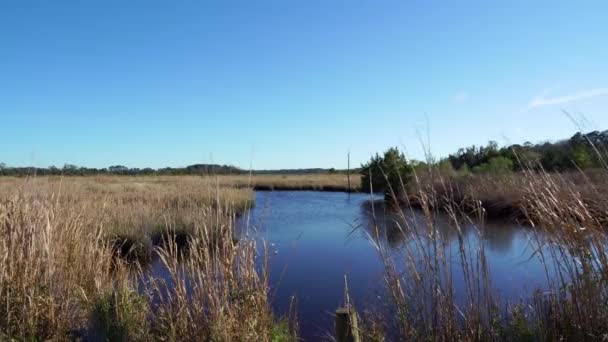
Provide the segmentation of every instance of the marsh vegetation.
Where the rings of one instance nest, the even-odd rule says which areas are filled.
[[[2,197],[0,201],[0,256],[1,260],[0,291],[2,310],[0,317],[0,338],[27,340],[69,340],[74,339],[97,340],[270,340],[277,334],[290,337],[292,333],[278,328],[286,326],[273,316],[267,301],[268,286],[266,269],[255,264],[261,249],[255,240],[234,241],[234,216],[251,205],[251,190],[220,187],[211,180],[199,178],[163,179],[139,179],[104,178],[59,178],[1,179]],[[167,268],[172,285],[167,285],[167,278],[150,278],[143,269],[140,256],[154,252]],[[185,234],[188,248],[179,248],[178,239]],[[162,242],[152,248],[152,241],[157,234]],[[139,258],[129,258],[134,251]]]
[[[594,132],[590,136],[578,134],[568,141],[554,144],[515,146],[499,150],[492,142],[487,148],[462,150],[449,158],[437,162],[417,163],[408,162],[396,149],[389,149],[382,157],[376,156],[364,167],[369,183],[383,189],[386,201],[395,210],[397,234],[405,241],[395,253],[380,242],[385,230],[379,229],[374,216],[372,242],[385,267],[386,307],[383,312],[368,315],[362,332],[369,340],[419,340],[600,340],[608,337],[608,282],[606,226],[608,214],[606,183],[608,171],[605,167],[606,134]],[[500,285],[492,282],[495,267],[485,242],[488,232],[485,221],[489,217],[521,222],[530,227],[526,247],[526,258],[540,262],[542,267],[538,272],[544,275],[546,281],[531,294],[506,303],[500,300]],[[474,222],[476,242],[472,243],[464,227]],[[440,227],[437,218],[440,213],[446,217],[450,234]],[[415,211],[422,212],[423,222],[408,220],[408,214]],[[455,234],[457,243],[452,243]]]
[[[385,267],[385,284],[387,293],[383,300],[387,307],[382,314],[370,315],[364,335],[371,339],[412,340],[423,338],[433,340],[593,340],[605,338],[608,327],[605,322],[608,309],[606,294],[607,284],[605,202],[598,202],[597,187],[584,176],[586,187],[581,187],[580,179],[527,170],[517,176],[516,203],[509,202],[508,213],[515,207],[519,214],[508,218],[528,225],[523,251],[528,268],[538,262],[537,274],[545,278],[541,285],[527,284],[520,278],[522,288],[533,285],[534,293],[523,292],[517,297],[504,301],[503,284],[493,282],[496,278],[495,272],[516,272],[515,268],[501,269],[494,261],[495,253],[487,245],[487,236],[491,233],[485,220],[488,214],[485,206],[488,201],[475,201],[475,195],[482,193],[479,188],[473,188],[468,197],[462,196],[454,182],[430,171],[425,177],[415,177],[408,187],[391,193],[393,202],[397,202],[399,192],[417,200],[414,206],[410,201],[395,211],[397,235],[407,242],[400,245],[396,252],[378,242],[386,232],[376,228],[371,237]],[[474,181],[487,182],[494,195],[500,196],[513,190],[513,177],[496,183],[496,179]],[[412,211],[421,212],[423,219],[413,222],[407,218]],[[438,214],[443,213],[442,223],[450,228],[440,228]],[[594,190],[592,198],[586,197],[586,188]],[[434,180],[420,184],[420,179]],[[473,223],[474,230],[464,229]],[[502,189],[495,184],[504,184]]]

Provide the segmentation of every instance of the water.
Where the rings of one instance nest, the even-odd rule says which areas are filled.
[[[307,340],[316,340],[323,334],[331,333],[333,326],[332,312],[344,303],[344,273],[348,276],[349,293],[359,309],[372,306],[383,296],[383,267],[380,259],[370,240],[374,211],[378,225],[386,229],[381,242],[393,250],[405,243],[395,226],[395,214],[386,214],[380,201],[370,205],[370,195],[305,191],[256,192],[256,205],[248,217],[243,217],[241,223],[266,239],[271,245],[272,252],[270,270],[273,295],[272,302],[275,313],[286,313],[293,295],[297,298],[299,319],[302,337]],[[492,286],[500,296],[501,301],[517,301],[529,295],[535,288],[544,286],[546,282],[543,265],[535,258],[530,259],[532,251],[529,245],[530,231],[524,227],[508,223],[486,222],[485,227],[485,252],[491,271]],[[437,215],[437,227],[442,233],[449,237],[453,255],[458,251],[456,236],[450,229],[445,217]],[[476,224],[471,223],[463,227],[465,238],[473,248],[477,247]],[[462,293],[463,283],[461,274],[454,274],[456,296]],[[421,225],[422,213],[406,211],[414,225]]]
[[[371,241],[373,222],[377,223],[382,233],[379,243],[398,258],[404,244],[413,243],[406,241],[395,223],[403,224],[395,213],[385,209],[380,197],[371,201],[369,195],[332,192],[294,191],[258,191],[255,195],[255,208],[238,220],[239,230],[264,239],[269,243],[271,255],[270,260],[271,299],[274,312],[278,315],[287,314],[292,298],[297,298],[297,310],[301,336],[305,341],[317,340],[333,331],[333,312],[344,303],[344,274],[348,277],[349,294],[359,310],[376,307],[385,297],[383,282],[384,267],[378,254]],[[485,222],[484,239],[485,253],[490,269],[491,284],[502,303],[518,301],[529,297],[534,289],[546,287],[544,268],[537,258],[530,258],[533,252],[530,246],[531,230],[515,224],[503,222]],[[442,235],[448,237],[448,254],[454,257],[453,264],[458,262],[458,243],[457,236],[444,214],[435,214],[436,227]],[[472,251],[479,246],[477,224],[470,223],[462,226],[463,236]],[[464,300],[464,283],[457,265],[454,269],[454,286],[457,304]],[[422,214],[418,211],[406,210],[406,218],[412,227],[424,227]],[[151,269],[155,277],[167,278],[166,271],[157,260]]]
[[[272,301],[276,312],[285,314],[292,296],[297,297],[299,320],[302,337],[315,340],[323,333],[332,331],[333,319],[331,315],[344,301],[344,273],[348,274],[349,289],[352,296],[358,301],[366,301],[372,299],[377,284],[381,281],[383,268],[377,254],[360,230],[355,228],[365,216],[363,212],[365,203],[369,201],[369,195],[354,194],[349,197],[346,193],[277,191],[277,192],[256,192],[256,205],[251,214],[251,225],[272,244],[273,254],[271,258],[270,273],[274,294]]]

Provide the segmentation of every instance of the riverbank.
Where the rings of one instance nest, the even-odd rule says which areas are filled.
[[[407,198],[406,202],[413,207],[418,208],[426,207],[443,210],[447,206],[454,206],[468,214],[477,214],[482,207],[485,216],[490,219],[504,219],[514,221],[538,221],[542,218],[534,217],[536,204],[532,202],[543,192],[551,191],[551,194],[543,194],[550,197],[553,209],[557,209],[561,206],[570,206],[583,204],[588,212],[584,214],[588,217],[592,217],[604,226],[608,226],[608,170],[595,169],[582,172],[550,173],[529,171],[504,174],[473,174],[462,176],[434,174],[425,173],[418,175],[417,181],[412,181],[407,185],[405,195],[400,191],[397,195],[402,198]]]
[[[22,184],[36,182],[41,185],[56,182],[60,179],[69,180],[69,183],[82,184],[93,184],[89,187],[99,189],[108,184],[114,191],[121,186],[130,187],[153,187],[160,190],[164,186],[171,188],[183,186],[188,187],[189,184],[212,186],[224,188],[249,189],[264,191],[279,190],[345,192],[361,192],[361,174],[353,173],[349,176],[345,173],[315,173],[301,174],[287,173],[285,174],[245,174],[231,175],[227,174],[211,175],[177,175],[157,176],[153,175],[133,176],[107,175],[73,176],[48,176],[20,177],[4,176],[0,177],[0,187],[10,188]]]
[[[269,175],[237,175],[239,176],[227,175],[217,176],[219,184],[233,186],[239,188],[251,188],[255,190],[264,191],[280,190],[284,191],[288,190],[293,191],[317,191],[340,192],[359,192],[361,189],[361,176],[358,174],[350,174],[350,185],[347,174],[341,173],[326,173],[324,174],[299,174]]]

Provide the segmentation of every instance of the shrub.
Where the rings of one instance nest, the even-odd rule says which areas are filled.
[[[101,340],[114,341],[145,341],[148,337],[148,328],[147,317],[148,309],[146,299],[138,294],[127,286],[104,294],[99,297],[93,305],[92,311],[93,335]]]
[[[476,173],[502,174],[510,173],[513,169],[513,162],[511,159],[504,157],[500,156],[491,158],[488,162],[481,165],[475,167],[473,170]]]
[[[439,173],[441,176],[449,179],[454,177],[457,175],[456,171],[453,166],[449,159],[445,159],[441,161],[440,161],[437,166]]]
[[[283,342],[298,341],[297,335],[291,330],[290,325],[288,321],[280,321],[273,324],[271,328],[270,337],[270,342]]]

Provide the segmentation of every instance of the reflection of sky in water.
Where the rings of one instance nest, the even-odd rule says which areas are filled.
[[[382,201],[376,200],[372,206],[369,195],[322,192],[256,192],[256,207],[239,219],[239,227],[267,240],[272,253],[270,261],[271,293],[274,310],[279,315],[286,314],[292,295],[297,298],[301,337],[307,340],[318,340],[321,334],[331,332],[333,328],[333,311],[343,303],[343,275],[348,274],[350,295],[359,309],[383,303],[378,297],[383,298],[384,269],[380,259],[370,240],[370,236],[375,236],[373,228],[374,211],[381,238],[380,243],[387,247],[394,258],[404,258],[404,247],[412,247],[414,243],[402,229],[416,229],[422,234],[425,226],[422,212],[414,210],[404,210],[404,217],[385,209]],[[502,301],[512,302],[528,298],[533,290],[546,284],[544,269],[538,258],[529,258],[533,251],[527,240],[533,236],[530,230],[514,224],[493,222],[486,222],[483,233],[485,253],[490,269],[491,284]],[[465,301],[463,276],[460,267],[458,236],[449,223],[445,214],[434,214],[433,222],[439,233],[447,239],[447,253],[451,258],[456,303],[460,306]],[[479,244],[476,224],[469,223],[461,227],[466,245],[475,252]],[[156,259],[151,268],[151,274],[171,282],[164,267]]]
[[[302,337],[313,340],[321,333],[331,331],[333,322],[331,314],[343,301],[343,274],[348,273],[350,294],[360,308],[374,301],[374,297],[381,294],[383,279],[383,269],[378,256],[368,239],[368,234],[372,234],[372,206],[369,201],[369,195],[357,194],[309,192],[256,192],[256,205],[248,217],[242,217],[241,222],[250,219],[249,229],[254,230],[272,244],[271,249],[277,253],[271,256],[271,277],[274,307],[278,314],[286,313],[292,295],[297,296]],[[528,242],[529,233],[526,229],[513,224],[489,222],[485,224],[484,236],[486,256],[489,263],[493,287],[499,291],[502,300],[519,300],[523,289],[529,294],[533,289],[545,283],[543,267],[536,258],[528,260],[532,252]],[[406,243],[397,225],[397,216],[384,210],[382,202],[375,202],[373,209],[384,237],[383,242],[394,248]],[[454,263],[459,262],[457,236],[449,226],[444,215],[436,215],[436,227],[443,236],[449,237],[449,246]],[[474,248],[478,246],[475,224],[467,224],[463,228],[465,239]],[[412,226],[419,226],[423,219],[420,212],[407,211],[406,218]],[[458,297],[463,286],[462,276],[454,266],[455,291]]]
[[[279,314],[285,313],[289,304],[289,299],[293,294],[297,297],[302,338],[314,339],[320,333],[331,331],[333,322],[332,313],[343,301],[343,275],[347,272],[351,294],[358,300],[364,300],[373,294],[371,290],[382,280],[382,267],[376,254],[367,240],[362,237],[359,230],[351,235],[352,225],[360,214],[361,205],[369,196],[339,193],[295,192],[256,192],[256,205],[251,214],[251,227],[273,244],[277,254],[271,256],[271,281],[275,292],[274,305]]]

